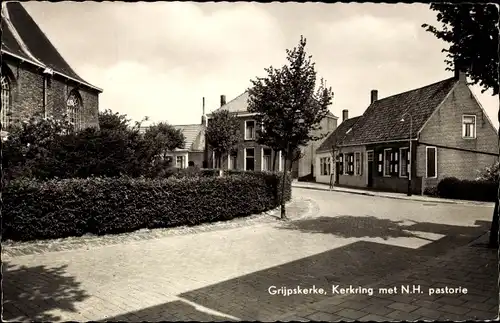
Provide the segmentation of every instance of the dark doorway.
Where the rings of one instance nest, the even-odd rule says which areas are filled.
[[[368,180],[368,187],[373,187],[373,155],[374,155],[373,151],[369,151],[367,152],[367,156]]]
[[[336,163],[335,176],[335,180],[334,184],[337,185],[338,185],[339,182],[340,168],[341,170],[340,166],[340,162],[337,161]]]

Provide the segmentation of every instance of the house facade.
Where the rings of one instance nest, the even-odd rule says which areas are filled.
[[[227,110],[238,118],[240,126],[240,132],[242,135],[242,140],[221,164],[216,160],[215,154],[207,144],[206,153],[207,167],[238,170],[270,171],[274,169],[281,171],[285,168],[285,159],[280,151],[275,151],[270,148],[257,143],[257,129],[258,125],[255,118],[256,114],[248,112],[248,105],[249,93],[246,91],[226,104],[226,97],[222,94],[220,109]],[[301,176],[309,176],[313,174],[313,168],[315,157],[315,151],[320,143],[311,143],[307,146],[301,148],[303,157],[299,161],[294,163],[292,170],[292,174],[294,178]],[[330,113],[321,123],[321,129],[317,130],[317,134],[324,132],[330,131],[336,127],[336,123],[337,117]],[[207,115],[208,124],[212,115]]]
[[[340,144],[347,133],[351,132],[353,126],[360,117],[348,118],[348,110],[342,110],[342,121],[338,127],[330,134],[325,139],[317,149],[316,153],[314,174],[316,182],[328,184],[333,184],[338,183],[339,175],[343,173],[343,167],[339,167],[338,163],[342,163],[344,156],[339,154],[339,149],[338,144]]]
[[[273,163],[276,170],[282,171],[285,165],[284,157],[281,153],[270,148],[257,143],[257,122],[255,119],[255,113],[251,113],[247,111],[249,95],[246,91],[234,99],[226,103],[226,96],[221,94],[220,109],[227,110],[238,118],[240,129],[242,139],[228,156],[220,164],[210,146],[207,143],[206,150],[205,159],[209,168],[216,168],[237,170],[260,171],[269,171],[273,170]],[[210,113],[207,117],[207,123],[210,123],[211,115]]]
[[[396,192],[407,192],[411,183],[411,193],[422,194],[426,188],[434,187],[445,177],[456,177],[460,179],[475,179],[481,169],[490,166],[498,160],[498,134],[491,121],[469,88],[463,73],[456,73],[455,77],[420,88],[378,100],[376,91],[372,91],[372,102],[365,112],[355,123],[338,145],[337,176],[337,185],[351,187],[363,187]]]
[[[2,127],[2,139],[8,134],[8,128],[16,123],[30,118],[34,116],[61,118],[65,116],[74,123],[76,130],[88,127],[98,127],[98,115],[99,95],[103,90],[82,79],[64,59],[32,18],[19,2],[3,2],[1,9],[2,41],[1,46],[2,63],[1,68],[1,111],[0,116]]]

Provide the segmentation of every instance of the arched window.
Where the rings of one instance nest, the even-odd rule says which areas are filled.
[[[9,80],[6,76],[2,75],[1,78],[1,110],[0,112],[1,116],[0,121],[2,126],[2,130],[9,125],[10,119],[11,105],[11,88]]]
[[[78,130],[82,129],[83,125],[83,107],[81,98],[79,94],[76,90],[72,90],[67,100],[67,112],[70,122],[74,124],[74,130]]]

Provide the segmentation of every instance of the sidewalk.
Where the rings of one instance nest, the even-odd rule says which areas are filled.
[[[479,206],[494,207],[494,203],[492,202],[469,201],[465,200],[459,200],[438,198],[421,195],[416,195],[408,196],[402,193],[380,192],[368,190],[340,187],[336,187],[330,188],[328,184],[308,182],[299,182],[295,180],[292,183],[292,187],[307,189],[326,191],[333,191],[338,192],[380,197],[396,199],[409,200],[431,203],[444,203],[453,204],[472,205]]]
[[[279,321],[391,321],[400,320],[408,321],[427,320],[455,321],[474,320],[493,320],[499,317],[498,258],[497,250],[489,249],[482,246],[488,239],[488,233],[469,245],[462,247],[442,256],[421,264],[409,270],[398,275],[383,279],[377,283],[360,287],[373,288],[374,292],[372,296],[365,294],[336,295],[324,300],[301,307],[278,318]],[[445,288],[462,289],[467,288],[467,293],[428,294],[431,288]],[[391,295],[381,292],[378,288],[389,288],[394,286],[398,292]],[[401,286],[410,286],[410,293],[402,293]],[[415,293],[413,286],[418,288]]]

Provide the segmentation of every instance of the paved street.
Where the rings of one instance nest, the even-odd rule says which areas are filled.
[[[63,242],[17,248],[10,245],[2,250],[3,261],[4,320],[78,321],[98,320],[129,321],[194,320],[200,321],[253,320],[271,321],[278,319],[317,320],[391,319],[395,320],[468,318],[492,319],[498,304],[496,251],[485,249],[476,243],[471,247],[466,246],[487,231],[492,213],[491,206],[441,204],[294,188],[292,194],[302,202],[289,211],[293,220],[285,223],[263,217],[240,225],[193,230],[184,234],[159,234],[152,239],[143,234],[117,238],[110,237],[94,238],[87,243],[71,243],[62,248]],[[378,288],[406,284],[421,284],[424,295],[365,296],[361,299],[350,299],[351,295],[331,295],[332,285],[369,287],[374,285]],[[273,295],[269,293],[269,286],[289,288],[323,288],[329,294]],[[427,288],[468,286],[468,294],[428,295]]]

